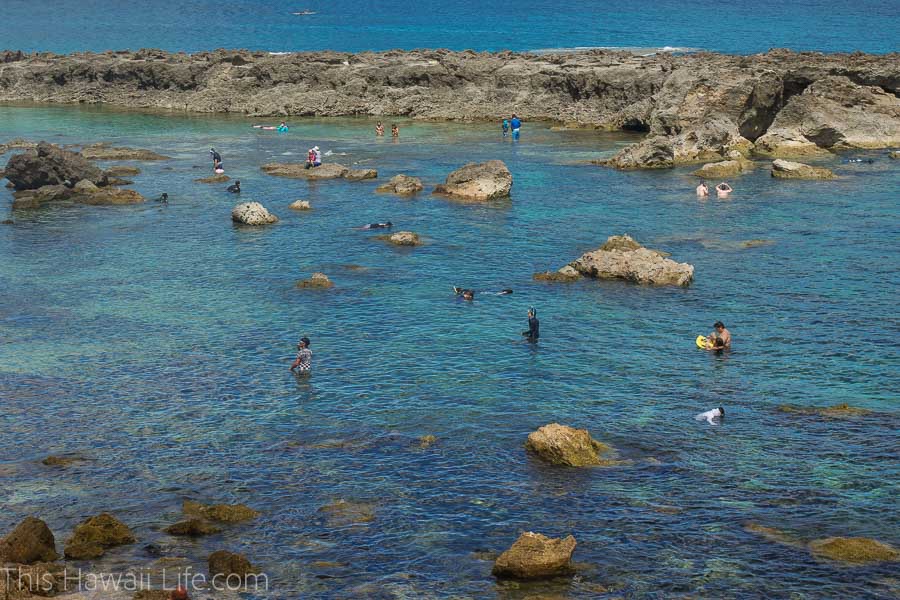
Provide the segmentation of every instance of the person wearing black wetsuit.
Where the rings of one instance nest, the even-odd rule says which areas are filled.
[[[522,335],[527,338],[527,341],[534,343],[538,341],[540,335],[539,330],[540,324],[538,318],[537,319],[535,310],[532,306],[528,311],[528,323],[529,327],[528,331],[522,332]]]
[[[219,153],[215,149],[214,147],[209,150],[213,160],[213,165],[214,171],[216,170],[223,169],[222,163],[222,159]]]
[[[393,226],[392,222],[388,221],[383,223],[371,223],[363,226],[359,229],[365,230],[384,229],[392,228]]]
[[[236,179],[235,183],[227,188],[227,191],[231,193],[239,193],[241,192],[240,185],[240,181]]]

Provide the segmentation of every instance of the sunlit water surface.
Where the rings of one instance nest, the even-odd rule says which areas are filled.
[[[121,207],[52,206],[36,211],[8,211],[15,224],[0,227],[0,532],[32,513],[46,519],[61,539],[83,518],[107,509],[133,527],[141,543],[111,552],[95,569],[152,564],[144,548],[150,542],[202,569],[209,551],[224,548],[243,552],[273,577],[273,597],[522,597],[541,589],[578,598],[612,596],[773,597],[885,597],[897,591],[896,566],[846,567],[817,561],[801,548],[777,545],[743,530],[748,521],[783,529],[803,541],[837,534],[868,536],[900,546],[898,439],[898,164],[879,151],[826,161],[841,177],[831,182],[777,182],[764,167],[735,181],[732,200],[697,200],[689,170],[624,173],[584,164],[634,139],[527,123],[518,145],[503,140],[494,124],[459,125],[401,122],[401,142],[373,138],[371,120],[302,120],[285,135],[253,130],[249,119],[117,112],[96,109],[2,107],[0,141],[18,136],[61,143],[104,141],[157,150],[173,160],[141,164],[133,187],[149,197],[168,192],[172,203]],[[400,171],[422,177],[429,188],[464,162],[502,158],[515,178],[511,200],[481,205],[459,204],[424,193],[412,200],[373,193],[377,181],[312,183],[271,177],[258,170],[267,161],[299,161],[313,143],[344,164],[378,168],[381,181]],[[686,290],[592,281],[566,285],[533,283],[531,273],[561,266],[615,234],[625,233],[696,266],[696,281]],[[479,551],[501,551],[524,530],[577,537],[578,576],[538,585],[497,585]],[[548,468],[526,455],[522,445],[529,431],[554,421],[587,428],[632,464],[591,470]],[[178,519],[185,499],[247,503],[263,512],[260,519],[196,541],[171,538],[159,530]],[[193,183],[207,174],[210,145],[221,149],[229,174],[243,182],[242,200],[260,200],[282,220],[263,229],[232,226],[226,186]],[[423,235],[424,247],[400,251],[353,227],[384,219]],[[873,416],[838,421],[779,413],[778,404],[827,406],[843,402],[874,411]],[[374,521],[337,527],[316,510],[339,498],[372,504]],[[693,339],[721,318],[735,335],[734,352],[720,357],[696,349]],[[314,375],[298,380],[288,370],[299,336],[312,338]],[[536,348],[520,341],[529,305],[537,308],[544,335]],[[297,290],[294,282],[322,270],[336,283],[330,292]],[[40,465],[43,456],[77,452],[89,460],[61,471]],[[471,305],[453,299],[454,284],[484,291],[514,288],[512,296],[478,295]],[[729,415],[721,427],[695,421],[693,415],[721,404]],[[308,198],[314,210],[294,213],[287,204]],[[739,243],[752,238],[772,243],[747,250]],[[418,437],[436,435],[435,445],[421,450]],[[874,165],[842,162],[856,156],[875,158]]]

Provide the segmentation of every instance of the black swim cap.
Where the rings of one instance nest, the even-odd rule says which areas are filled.
[[[310,345],[310,341],[309,338],[304,336],[299,340],[304,343],[304,345],[308,347]]]

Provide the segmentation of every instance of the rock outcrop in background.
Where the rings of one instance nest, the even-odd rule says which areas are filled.
[[[276,55],[238,50],[177,55],[153,49],[133,52],[82,53],[65,55],[0,52],[0,101],[103,103],[131,107],[155,107],[204,112],[237,112],[256,116],[271,115],[322,116],[367,115],[459,120],[495,119],[516,112],[525,120],[549,119],[577,126],[644,132],[647,139],[619,153],[605,164],[619,168],[664,168],[687,163],[716,161],[734,152],[786,157],[837,149],[900,147],[900,55],[828,54],[776,50],[748,57],[707,53],[643,56],[614,51],[550,54],[486,53],[428,50],[354,54],[329,52]]]

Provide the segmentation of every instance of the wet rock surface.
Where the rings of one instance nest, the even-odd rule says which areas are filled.
[[[686,263],[678,263],[667,258],[665,253],[643,247],[629,236],[611,236],[603,246],[597,250],[586,253],[568,266],[584,276],[603,279],[621,279],[641,284],[687,286],[693,279],[694,267]]]
[[[391,178],[388,183],[381,185],[376,188],[376,192],[385,193],[392,193],[403,196],[407,196],[416,194],[424,189],[422,182],[419,178],[409,176],[402,174],[398,174]]]
[[[223,550],[212,552],[208,559],[208,569],[211,577],[217,575],[226,576],[236,576],[242,579],[254,573],[254,569],[251,563],[243,555]]]
[[[412,247],[421,245],[422,243],[419,235],[410,231],[400,231],[391,234],[376,236],[376,238],[387,242],[393,245],[398,246]]]
[[[208,505],[193,501],[187,500],[183,502],[182,509],[185,515],[207,519],[213,521],[227,523],[235,523],[242,522],[254,519],[260,515],[259,512],[243,504],[218,504]]]
[[[815,167],[798,162],[794,162],[782,159],[777,159],[772,164],[772,169],[771,173],[772,177],[784,179],[825,180],[834,179],[834,174],[830,169],[819,167]]]
[[[296,287],[300,289],[329,289],[335,286],[325,273],[317,272],[312,274],[310,278],[298,281]]]
[[[610,451],[610,447],[593,439],[586,429],[578,429],[556,423],[552,423],[541,427],[529,435],[525,444],[526,449],[533,453],[546,462],[556,465],[576,467],[597,465],[601,465],[601,454]]]
[[[65,546],[65,557],[71,559],[92,559],[102,557],[108,548],[134,543],[136,539],[129,528],[119,520],[107,513],[103,513],[97,516],[89,518],[77,526]]]
[[[27,517],[10,532],[0,540],[0,563],[7,562],[22,564],[32,564],[38,562],[51,562],[57,560],[60,556],[56,553],[55,538],[46,523],[39,519],[32,517]]]
[[[233,222],[245,225],[250,225],[254,226],[270,224],[277,222],[278,218],[272,214],[261,204],[257,202],[247,202],[236,205],[233,209],[231,215]]]
[[[116,161],[117,160],[150,161],[169,160],[170,157],[161,155],[149,150],[124,147],[114,147],[106,143],[98,143],[82,147],[81,155],[90,160]]]
[[[539,579],[568,574],[573,571],[571,558],[576,546],[576,540],[571,534],[565,538],[550,538],[539,533],[525,532],[517,539],[513,545],[496,559],[492,571],[495,576],[503,578],[528,579]]]
[[[46,142],[40,142],[36,147],[23,153],[12,156],[5,167],[5,175],[17,191],[32,190],[51,185],[64,185],[71,186],[83,179],[100,186],[107,184],[107,176],[102,170],[78,153],[65,150]]]
[[[509,196],[510,191],[513,183],[512,176],[505,164],[499,160],[493,160],[482,163],[470,163],[454,171],[447,176],[445,183],[435,187],[434,193],[457,199],[469,201],[487,201]]]

